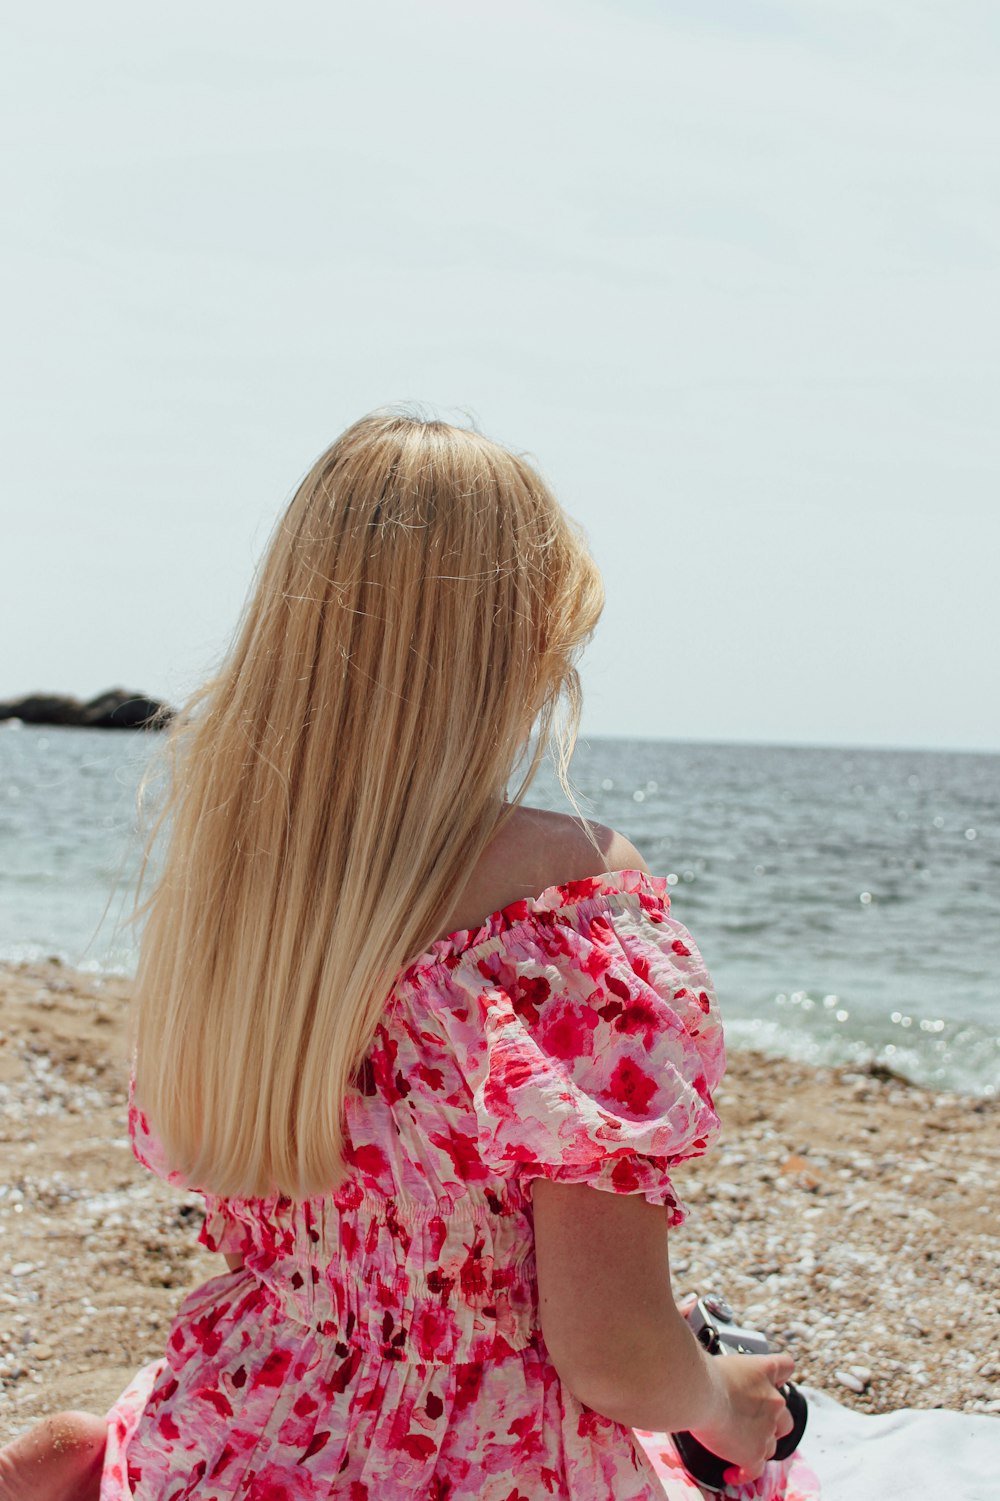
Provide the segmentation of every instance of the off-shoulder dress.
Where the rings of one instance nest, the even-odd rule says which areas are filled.
[[[210,1250],[242,1254],[244,1267],[202,1284],[180,1305],[163,1357],[139,1372],[111,1410],[101,1501],[315,1501],[333,1497],[349,1501],[648,1501],[701,1496],[679,1467],[667,1435],[634,1431],[581,1404],[562,1383],[546,1351],[538,1320],[531,1195],[537,1177],[647,1198],[676,1226],[684,1215],[669,1176],[675,1164],[703,1153],[719,1130],[711,1096],[724,1068],[722,1033],[711,984],[690,935],[670,914],[665,882],[637,871],[621,871],[552,888],[493,914],[481,928],[444,937],[398,978],[346,1109],[348,1179],[338,1191],[306,1201],[207,1197],[201,1240]],[[768,1467],[765,1485],[746,1493],[797,1501],[817,1494],[811,1473],[797,1458]],[[154,1172],[177,1183],[135,1099],[129,1125],[137,1158]]]

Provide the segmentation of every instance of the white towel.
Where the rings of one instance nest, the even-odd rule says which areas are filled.
[[[1000,1417],[936,1409],[902,1409],[875,1417],[845,1408],[826,1392],[804,1388],[809,1404],[809,1422],[801,1450],[820,1480],[822,1501],[950,1501],[997,1501],[1000,1496]]]

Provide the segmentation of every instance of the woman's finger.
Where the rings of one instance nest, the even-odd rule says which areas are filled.
[[[793,1358],[785,1352],[779,1352],[764,1357],[768,1363],[768,1373],[770,1378],[776,1386],[781,1386],[793,1375],[795,1367]]]
[[[775,1431],[777,1439],[781,1439],[793,1430],[794,1426],[794,1421],[790,1411],[786,1403],[779,1415],[776,1425]]]

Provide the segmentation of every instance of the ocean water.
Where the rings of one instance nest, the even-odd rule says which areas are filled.
[[[585,812],[627,834],[670,885],[675,915],[690,928],[711,969],[727,1024],[728,1044],[820,1062],[879,1062],[921,1083],[978,1094],[995,1093],[1000,1085],[1000,755],[593,740],[578,747],[572,774]],[[0,724],[0,959],[38,958],[53,954],[78,967],[129,972],[135,964],[135,933],[125,925],[141,844],[135,817],[135,789],[160,739],[155,735],[35,728]],[[545,768],[528,800],[543,806],[565,806],[554,775]]]

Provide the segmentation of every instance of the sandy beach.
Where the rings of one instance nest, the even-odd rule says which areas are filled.
[[[996,1347],[1000,1293],[1000,1102],[927,1092],[881,1072],[821,1069],[735,1052],[718,1103],[725,1127],[723,1142],[709,1158],[678,1171],[677,1182],[691,1215],[670,1242],[676,1293],[721,1288],[748,1321],[755,1321],[795,1354],[799,1380],[828,1389],[850,1406],[872,1413],[907,1406],[1000,1412],[1000,1353]],[[173,1312],[187,1290],[224,1266],[196,1244],[201,1201],[156,1181],[132,1160],[126,1130],[126,981],[78,974],[53,963],[0,970],[0,1442],[46,1413],[70,1406],[103,1412],[141,1364],[159,1356]]]

